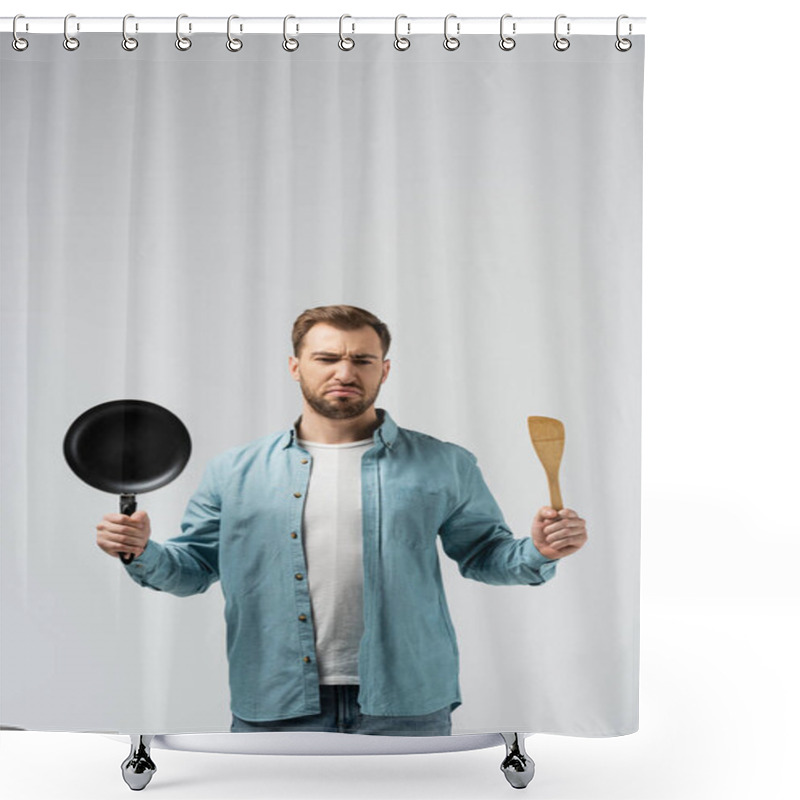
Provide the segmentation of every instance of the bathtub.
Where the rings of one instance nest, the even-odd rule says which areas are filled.
[[[130,752],[121,765],[123,779],[132,790],[143,790],[149,783],[157,769],[152,756],[152,749],[161,749],[211,753],[257,755],[392,755],[454,752],[490,748],[505,742],[506,756],[499,767],[513,788],[525,788],[534,776],[535,764],[524,748],[525,733],[494,733],[423,737],[379,736],[318,732],[276,733],[236,733],[163,734],[131,734],[127,736],[106,734],[107,738],[130,743]]]

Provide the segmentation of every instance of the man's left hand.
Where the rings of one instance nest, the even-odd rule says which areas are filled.
[[[580,549],[587,541],[586,523],[574,510],[564,509],[557,511],[550,506],[542,508],[538,511],[533,523],[531,533],[534,544],[539,552],[548,559],[559,559]]]

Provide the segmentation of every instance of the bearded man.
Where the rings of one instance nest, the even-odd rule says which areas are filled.
[[[587,540],[586,525],[574,510],[544,506],[535,514],[530,536],[515,539],[481,475],[475,456],[460,446],[397,425],[386,411],[374,405],[390,371],[388,327],[369,311],[340,304],[307,310],[294,321],[289,371],[302,390],[302,413],[291,428],[225,452],[211,460],[182,520],[182,534],[163,543],[152,540],[148,513],[107,514],[97,527],[97,545],[112,557],[131,552],[135,557],[124,568],[139,585],[185,597],[202,592],[219,579],[224,597],[233,731],[321,731],[387,735],[449,735],[452,711],[460,705],[457,642],[446,601],[436,545],[437,537],[464,577],[495,585],[539,585],[554,575],[557,560],[580,549]]]

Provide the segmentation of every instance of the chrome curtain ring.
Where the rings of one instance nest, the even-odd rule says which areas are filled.
[[[622,52],[626,52],[632,48],[632,41],[626,38],[622,38],[620,34],[620,27],[621,20],[630,18],[626,15],[621,15],[617,18],[616,25],[616,39],[615,46],[618,51]],[[633,29],[629,22],[628,30],[629,35]]]
[[[345,14],[340,17],[339,24],[339,40],[338,45],[341,50],[345,51],[349,51],[353,49],[355,45],[354,39],[343,35],[343,21],[347,18],[352,19],[351,15]],[[355,24],[351,22],[352,28],[351,33],[354,33],[355,29]]]
[[[406,15],[402,14],[395,17],[395,36],[394,47],[399,51],[405,51],[411,46],[410,38],[400,37],[399,32],[399,20],[402,18],[408,19]],[[410,23],[406,23],[408,28],[407,35],[410,35]]]
[[[231,29],[231,23],[233,19],[239,19],[238,15],[232,15],[228,17],[227,28],[227,39],[226,46],[229,51],[233,52],[237,52],[242,49],[243,43],[241,39],[235,38],[232,36]]]
[[[292,15],[288,15],[284,18],[283,27],[283,34],[284,40],[282,43],[282,48],[288,52],[292,52],[298,49],[299,45],[299,39],[288,37],[288,20],[297,18]],[[296,28],[299,32],[299,23]]]
[[[456,30],[456,36],[450,36],[448,32],[448,26],[449,20],[457,18],[456,14],[449,14],[445,17],[444,24],[444,36],[443,47],[449,51],[455,51],[460,45],[460,41],[457,37],[460,32],[460,23],[457,23]]]
[[[504,31],[504,23],[506,19],[512,18],[512,14],[504,14],[500,20],[500,40],[499,45],[502,50],[507,51],[511,50],[516,46],[516,42],[514,38],[505,34]],[[512,25],[512,32],[516,34],[516,26],[514,22]]]
[[[25,39],[19,36],[17,32],[17,20],[25,18],[24,15],[19,14],[13,18],[12,29],[13,37],[12,42],[12,46],[15,50],[21,52],[28,48],[29,42]]]
[[[554,34],[555,38],[553,47],[558,51],[562,52],[568,49],[570,45],[569,39],[559,35],[558,26],[560,19],[565,19],[568,17],[562,13],[556,16],[554,24]],[[570,24],[568,21],[567,26],[567,37],[570,33]]]
[[[68,22],[70,18],[75,18],[76,14],[67,14],[64,21],[64,38],[63,47],[69,51],[74,51],[79,47],[80,43],[78,39],[69,35],[68,30]]]
[[[128,35],[127,32],[127,20],[135,17],[131,14],[128,14],[123,17],[122,28],[122,35],[123,37],[121,45],[126,51],[132,51],[136,49],[139,43],[137,39]]]
[[[181,19],[188,18],[188,14],[179,14],[176,20],[176,40],[175,44],[176,48],[182,51],[188,50],[192,45],[191,39],[181,34],[180,29],[180,23]],[[191,24],[190,26],[190,32],[191,30]]]

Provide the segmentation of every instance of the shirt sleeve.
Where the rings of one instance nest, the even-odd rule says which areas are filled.
[[[142,554],[125,566],[128,573],[135,582],[145,587],[181,596],[187,596],[204,592],[219,578],[218,561],[221,499],[216,476],[215,464],[213,460],[207,467],[200,485],[189,502],[181,524],[182,534],[163,543],[150,539]]]
[[[543,556],[536,548],[531,537],[516,538],[507,526],[500,509],[484,480],[473,455],[469,454],[469,463],[461,479],[458,505],[443,524],[439,531],[445,553],[457,562],[461,573],[465,577],[493,585],[539,585],[554,576],[557,562]]]

